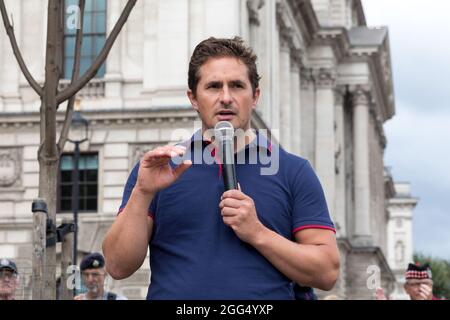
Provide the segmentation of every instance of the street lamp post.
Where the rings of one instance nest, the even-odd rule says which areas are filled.
[[[74,144],[74,167],[72,173],[72,178],[73,182],[72,189],[72,205],[74,225],[74,232],[73,255],[73,264],[77,266],[77,247],[78,221],[79,199],[79,170],[80,148],[80,144],[88,140],[89,126],[89,122],[81,115],[79,111],[75,111],[72,118],[71,127],[69,132],[69,136],[68,141]]]

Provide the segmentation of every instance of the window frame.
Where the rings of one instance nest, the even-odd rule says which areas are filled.
[[[62,157],[70,155],[73,159],[74,153],[72,152],[66,152],[61,155],[58,168],[57,187],[57,214],[64,214],[73,213],[72,201],[69,210],[62,210],[61,207],[62,178],[61,161]],[[99,152],[92,151],[88,152],[80,152],[80,158],[88,156],[97,156],[97,179],[96,183],[97,187],[96,202],[96,210],[83,210],[78,207],[78,213],[84,214],[95,213],[99,213],[99,192],[100,188],[99,183],[100,179],[100,168],[99,170],[100,165]],[[86,202],[88,199],[79,195],[79,199],[84,199]],[[71,180],[70,186],[73,187],[73,180]],[[81,178],[81,169],[79,172],[79,178]],[[79,188],[81,187],[82,183],[80,183]],[[71,179],[74,177],[71,175]],[[82,184],[87,185],[88,184]]]
[[[63,22],[62,47],[62,56],[61,75],[61,79],[69,80],[72,78],[73,62],[70,67],[70,70],[66,70],[66,60],[70,59],[74,60],[74,56],[75,52],[73,51],[70,57],[66,54],[66,39],[73,38],[75,43],[76,36],[76,32],[73,34],[66,34],[66,10],[67,0],[63,0],[62,20]],[[83,42],[82,49],[86,42],[85,40],[88,39],[92,42],[92,39],[100,36],[104,36],[103,46],[106,41],[108,34],[108,15],[107,17],[108,9],[108,0],[102,0],[105,1],[105,11],[91,11],[88,13],[95,14],[104,12],[105,18],[105,24],[104,28],[105,32],[91,32],[86,34],[83,28]],[[97,72],[93,79],[103,79],[105,76],[107,71],[106,68],[106,60],[100,67]],[[96,43],[95,41],[91,47],[89,58],[90,58],[90,66],[97,56],[99,54],[94,54],[95,50],[94,48]],[[91,17],[90,23],[91,31],[93,30],[92,26],[95,26],[95,20]],[[81,61],[83,57],[81,53],[80,58],[80,77],[82,74],[82,66]],[[99,0],[90,0],[93,1],[93,6],[95,7],[94,2]],[[86,13],[86,7],[85,9],[85,15]],[[84,15],[84,20],[86,17]],[[83,21],[86,23],[86,20]],[[102,74],[99,72],[103,72]]]

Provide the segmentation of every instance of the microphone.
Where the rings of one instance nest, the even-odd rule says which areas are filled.
[[[238,189],[237,181],[236,176],[234,158],[234,130],[233,126],[230,122],[226,121],[219,121],[215,126],[215,136],[218,142],[219,148],[219,157],[222,162],[223,171],[222,169],[225,191],[233,189]]]

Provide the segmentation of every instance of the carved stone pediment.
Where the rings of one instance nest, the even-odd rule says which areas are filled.
[[[16,187],[21,185],[22,161],[22,148],[0,148],[0,187]]]

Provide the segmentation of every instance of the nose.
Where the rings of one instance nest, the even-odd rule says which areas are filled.
[[[226,106],[231,105],[233,99],[231,93],[228,86],[224,86],[222,90],[220,99],[222,104]]]

